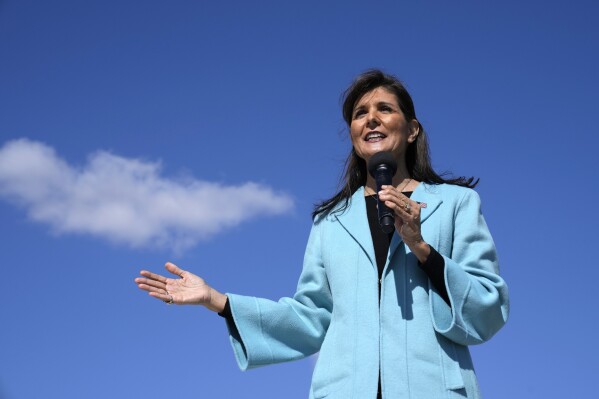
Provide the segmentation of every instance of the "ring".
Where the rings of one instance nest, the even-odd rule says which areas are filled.
[[[173,298],[172,296],[168,291],[166,288],[164,289],[166,293],[169,297],[170,298],[169,301],[163,301],[167,304],[170,304],[168,305],[175,303],[173,302]]]
[[[405,203],[405,211],[409,213],[410,211],[410,203],[406,202]]]

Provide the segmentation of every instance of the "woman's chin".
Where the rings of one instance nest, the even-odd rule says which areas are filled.
[[[365,151],[364,150],[363,155],[359,156],[367,162],[374,155],[381,152],[393,152],[395,156],[396,155],[393,150],[389,148],[384,146],[379,146],[381,147],[375,147],[368,150],[370,151]]]

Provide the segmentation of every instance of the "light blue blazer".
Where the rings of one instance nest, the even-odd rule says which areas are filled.
[[[306,250],[303,268],[295,295],[276,302],[260,298],[228,294],[236,329],[229,327],[230,337],[238,364],[243,369],[303,358],[320,351],[313,375],[309,398],[349,399],[376,398],[380,370],[383,398],[479,398],[480,394],[468,347],[489,340],[506,322],[509,308],[507,286],[499,274],[495,246],[481,213],[479,196],[473,190],[453,185],[430,185],[421,183],[412,194],[411,199],[428,204],[421,213],[423,239],[442,255],[445,261],[445,281],[451,307],[442,299],[419,266],[417,259],[396,232],[392,239],[383,276],[379,303],[377,266],[367,216],[363,189],[357,190],[345,212],[333,212],[316,220],[312,228]]]

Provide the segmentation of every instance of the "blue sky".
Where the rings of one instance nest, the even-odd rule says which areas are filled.
[[[203,308],[167,306],[144,295],[132,282],[141,268],[160,271],[167,260],[202,276],[219,290],[275,299],[293,294],[309,230],[311,205],[333,193],[349,145],[338,99],[354,75],[376,66],[401,77],[414,97],[417,115],[429,134],[435,168],[479,177],[483,209],[499,251],[502,274],[510,286],[512,311],[508,325],[488,343],[471,349],[485,398],[553,398],[593,396],[597,364],[597,272],[593,252],[598,222],[596,176],[598,61],[597,5],[590,1],[473,2],[333,1],[274,2],[136,1],[1,1],[0,6],[0,221],[2,286],[0,297],[0,398],[198,398],[306,398],[313,364],[310,359],[243,372],[238,371],[221,318]]]

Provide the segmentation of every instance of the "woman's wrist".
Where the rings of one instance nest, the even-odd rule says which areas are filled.
[[[211,289],[210,301],[203,305],[207,308],[217,313],[222,313],[225,307],[227,300],[227,296],[224,294],[219,292],[212,288]]]
[[[410,245],[408,245],[412,251],[421,264],[426,262],[431,251],[431,247],[423,239],[419,239]]]

